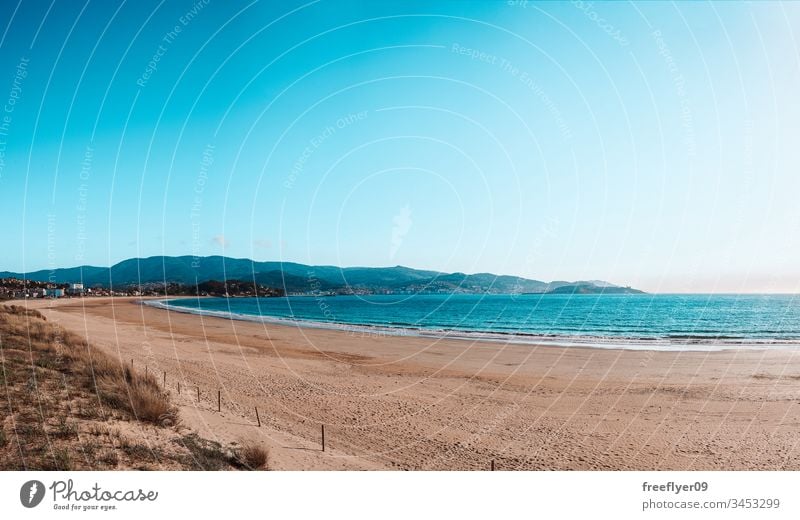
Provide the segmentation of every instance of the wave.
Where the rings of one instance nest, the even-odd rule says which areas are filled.
[[[769,338],[732,335],[674,334],[661,336],[623,335],[607,336],[592,334],[579,334],[537,333],[518,331],[479,330],[463,328],[444,328],[422,327],[406,323],[390,322],[386,324],[360,324],[258,315],[218,310],[196,308],[170,304],[173,300],[141,300],[140,304],[175,312],[268,324],[340,331],[358,335],[404,336],[425,337],[436,339],[454,339],[472,341],[484,341],[541,346],[585,347],[594,348],[636,350],[691,351],[711,351],[741,349],[757,349],[778,348],[795,349],[800,348],[800,338]]]

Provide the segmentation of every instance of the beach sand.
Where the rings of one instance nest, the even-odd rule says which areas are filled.
[[[25,303],[62,325],[139,370],[167,373],[167,386],[180,404],[183,423],[207,438],[227,442],[253,439],[270,448],[270,468],[292,470],[363,469],[486,470],[494,459],[497,470],[544,469],[685,470],[716,469],[800,469],[800,351],[750,350],[711,352],[634,351],[523,345],[426,338],[352,334],[341,331],[279,326],[178,313],[144,306],[135,298],[88,298]],[[325,424],[326,452],[320,450],[321,424]],[[221,390],[222,412],[217,412],[217,390]],[[256,426],[256,405],[263,425]]]

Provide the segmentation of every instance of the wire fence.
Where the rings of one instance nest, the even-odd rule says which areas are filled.
[[[149,364],[143,363],[145,377],[152,377],[161,383],[162,387],[166,390],[174,390],[180,396],[192,397],[195,404],[199,407],[206,403],[210,405],[209,410],[214,411],[214,404],[217,412],[222,414],[223,410],[233,412],[250,421],[254,427],[262,427],[261,415],[257,405],[243,405],[232,399],[223,399],[223,393],[221,388],[211,389],[205,388],[183,377],[171,377],[168,371],[161,369],[157,371],[150,368]],[[322,452],[326,452],[325,431],[325,424],[320,423],[320,447]],[[130,362],[131,371],[135,369],[135,361],[131,357]],[[161,378],[158,377],[160,371]]]
[[[161,381],[162,387],[166,390],[175,390],[177,395],[191,397],[195,404],[199,407],[206,403],[210,405],[208,410],[213,412],[216,404],[216,412],[222,414],[223,410],[236,413],[251,422],[253,426],[258,428],[262,427],[262,417],[257,405],[243,405],[232,399],[223,399],[223,393],[221,388],[209,389],[203,387],[182,377],[171,377],[168,371],[161,369],[161,378],[157,377],[158,373],[150,368],[148,364],[143,363],[146,378],[151,375]],[[325,423],[319,423],[320,431],[319,443],[321,452],[326,452],[326,427]],[[486,468],[490,471],[496,471],[496,461],[492,458]],[[130,368],[134,370],[134,359],[130,359]]]

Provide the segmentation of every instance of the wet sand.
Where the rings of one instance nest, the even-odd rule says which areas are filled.
[[[137,298],[90,298],[26,302],[53,320],[135,367],[167,374],[167,386],[181,405],[182,422],[206,437],[227,442],[251,438],[271,448],[271,467],[278,469],[356,469],[467,470],[488,469],[493,459],[498,469],[660,469],[800,469],[800,352],[788,350],[734,350],[715,352],[640,351],[509,344],[479,341],[372,335],[231,320],[172,312],[140,305]],[[326,452],[320,450],[321,424],[326,432]],[[217,390],[221,390],[222,412],[217,412]],[[256,405],[263,425],[256,426]],[[197,403],[196,388],[201,388],[201,401]]]

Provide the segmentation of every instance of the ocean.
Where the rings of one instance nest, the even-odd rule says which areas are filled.
[[[342,329],[353,333],[447,337],[480,340],[499,340],[520,343],[589,346],[613,348],[710,350],[749,347],[763,348],[800,347],[800,298],[793,295],[626,295],[458,295],[385,295],[363,296],[302,296],[279,298],[206,298],[151,301],[147,304],[179,311],[238,319],[305,326]]]

